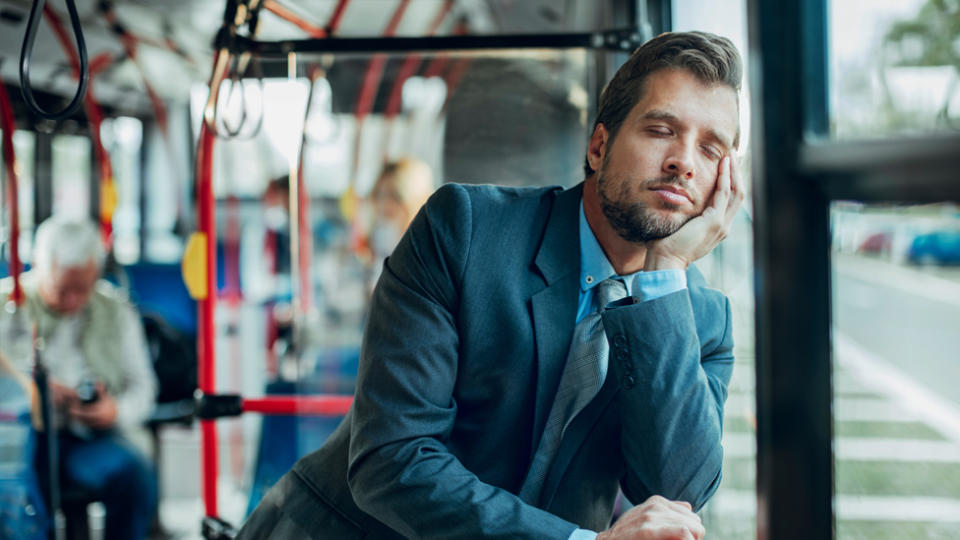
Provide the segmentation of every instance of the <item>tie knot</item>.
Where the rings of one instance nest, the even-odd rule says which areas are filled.
[[[596,286],[595,300],[598,311],[603,309],[610,303],[621,299],[627,296],[627,291],[624,282],[617,278],[610,278],[603,281]]]

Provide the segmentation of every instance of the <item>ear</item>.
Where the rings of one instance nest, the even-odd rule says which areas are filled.
[[[598,171],[600,168],[607,150],[607,143],[609,139],[609,133],[604,125],[600,122],[595,128],[588,145],[587,154],[587,160],[590,166],[594,171]]]

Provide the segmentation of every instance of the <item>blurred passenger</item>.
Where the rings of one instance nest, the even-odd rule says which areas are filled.
[[[291,259],[291,228],[289,206],[290,202],[289,177],[285,175],[270,179],[261,197],[261,227],[253,227],[246,233],[241,252],[243,271],[241,271],[244,295],[247,299],[262,303],[266,320],[265,346],[267,357],[266,375],[269,380],[275,378],[283,359],[294,353],[292,346],[293,330]]]
[[[385,165],[370,193],[373,215],[373,221],[369,235],[369,245],[372,256],[370,290],[379,276],[384,260],[393,250],[417,213],[433,192],[435,187],[432,171],[426,163],[416,158],[405,157]]]
[[[153,467],[133,442],[144,438],[143,424],[154,406],[156,386],[139,316],[111,284],[99,279],[104,258],[98,232],[91,222],[71,222],[54,216],[37,227],[33,269],[23,275],[22,284],[26,299],[21,309],[31,327],[35,326],[38,343],[42,343],[41,357],[49,372],[51,401],[54,407],[54,426],[58,431],[61,487],[88,492],[106,505],[105,538],[144,538],[156,509],[156,482]],[[9,327],[22,324],[22,320],[5,310],[0,313],[0,335],[4,336],[2,347],[15,352],[8,355],[20,371],[29,371],[31,359],[29,341],[33,331]],[[0,301],[5,302],[13,288],[8,279],[0,287]]]
[[[276,275],[290,275],[290,229],[289,206],[289,176],[283,176],[270,180],[262,196],[263,214],[263,221],[267,231],[267,237],[265,241],[265,251],[273,256],[268,262],[270,271]]]

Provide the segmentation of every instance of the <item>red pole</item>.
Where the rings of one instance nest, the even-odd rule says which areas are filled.
[[[214,312],[216,301],[216,231],[214,215],[214,201],[212,185],[213,152],[215,138],[204,121],[200,132],[197,157],[197,184],[198,222],[199,230],[206,236],[206,272],[207,292],[206,297],[198,301],[198,385],[201,392],[207,394],[215,394],[215,339]],[[217,496],[216,481],[218,473],[218,455],[216,421],[212,420],[201,420],[202,474],[202,490],[205,507],[205,516],[217,517]]]
[[[327,33],[331,35],[335,34],[343,16],[349,0],[340,0],[333,12],[327,26]]]
[[[360,121],[369,113],[373,106],[386,60],[386,56],[382,54],[376,54],[371,59],[366,70],[354,113]],[[401,0],[393,14],[383,34],[386,37],[392,37],[395,33],[410,0]]]
[[[83,101],[85,110],[89,124],[91,136],[97,161],[101,197],[100,218],[101,235],[105,246],[110,247],[112,243],[112,219],[115,201],[112,195],[114,187],[112,165],[108,154],[103,146],[100,134],[101,125],[104,117],[101,109],[94,96],[92,83],[88,88]],[[80,63],[78,55],[59,16],[49,5],[44,5],[43,13],[72,66],[75,76],[79,77],[80,71]]]
[[[401,107],[402,89],[404,82],[416,72],[420,65],[422,60],[422,54],[412,53],[407,55],[397,74],[386,106],[385,117],[389,119],[399,113]],[[452,0],[446,0],[435,17],[431,22],[425,35],[429,36],[433,36],[454,5]]]
[[[19,227],[18,196],[18,181],[15,164],[15,153],[13,143],[13,136],[15,129],[15,121],[11,103],[4,84],[0,80],[0,120],[3,132],[2,149],[8,180],[8,206],[10,214],[10,257],[9,270],[13,280],[13,290],[10,297],[16,306],[22,305],[24,299],[23,292],[20,286],[20,279],[21,265],[18,248],[20,231]]]
[[[449,56],[445,55],[437,55],[432,60],[424,72],[423,77],[428,78],[439,76],[443,74],[449,61]],[[453,35],[465,35],[467,32],[467,26],[461,22],[454,26]]]
[[[326,29],[317,27],[305,21],[299,16],[284,6],[273,0],[267,0],[262,7],[281,18],[295,25],[313,38],[321,39],[328,37],[328,33]]]
[[[308,416],[343,416],[348,412],[353,401],[353,396],[345,395],[319,395],[315,396],[275,396],[253,399],[243,399],[242,406],[244,412],[256,412],[264,414]]]

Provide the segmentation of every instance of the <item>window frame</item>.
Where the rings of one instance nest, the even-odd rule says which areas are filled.
[[[757,539],[811,538],[835,539],[833,430],[832,419],[831,270],[829,210],[832,201],[853,199],[865,202],[935,202],[960,199],[960,186],[955,172],[960,166],[960,135],[952,134],[914,138],[891,138],[875,141],[829,141],[827,19],[827,0],[789,0],[778,3],[747,0],[753,74],[754,192],[754,224],[757,424]]]

